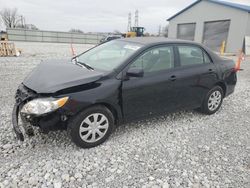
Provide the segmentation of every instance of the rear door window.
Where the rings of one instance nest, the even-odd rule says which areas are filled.
[[[191,46],[185,45],[187,46],[178,46],[179,55],[180,59],[180,65],[182,66],[197,65],[206,63],[210,63],[211,61],[207,54],[200,48],[195,46]]]

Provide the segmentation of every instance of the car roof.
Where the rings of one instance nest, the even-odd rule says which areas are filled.
[[[179,39],[174,39],[163,37],[130,37],[132,38],[127,38],[115,39],[119,41],[124,41],[134,43],[136,43],[146,47],[147,46],[151,46],[163,44],[184,44],[195,45],[203,48],[208,53],[209,53],[211,57],[212,55],[212,59],[216,61],[220,60],[220,57],[210,49],[202,44],[192,41],[183,40]]]
[[[133,37],[129,38],[123,38],[118,40],[125,41],[134,43],[138,43],[142,45],[151,45],[165,43],[182,43],[191,44],[195,44],[197,45],[198,43],[191,41],[182,40],[178,39],[174,39],[162,37]]]

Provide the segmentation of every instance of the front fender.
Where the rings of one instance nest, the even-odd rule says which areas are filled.
[[[93,87],[90,89],[86,89],[84,90],[71,93],[65,95],[69,96],[69,100],[63,108],[68,115],[72,115],[73,116],[93,105],[99,104],[103,104],[110,107],[114,108],[116,112],[119,119],[123,118],[122,117],[122,103],[120,91],[121,85],[121,81],[114,78],[115,79],[109,79],[101,82],[95,83],[98,87]]]

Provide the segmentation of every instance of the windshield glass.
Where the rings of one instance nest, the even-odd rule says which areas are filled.
[[[110,71],[114,69],[120,65],[124,60],[141,48],[141,45],[136,43],[132,43],[123,41],[111,41],[96,47],[84,53],[78,57],[78,61],[84,63],[85,63],[95,69],[98,69],[106,71]]]

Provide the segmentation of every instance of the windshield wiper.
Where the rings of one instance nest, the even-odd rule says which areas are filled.
[[[84,67],[90,70],[94,70],[94,68],[87,64],[83,62],[79,61],[77,57],[74,57],[76,58],[71,59],[75,61],[75,64],[77,64],[81,66],[85,66]]]
[[[94,68],[87,64],[83,62],[77,61],[76,62],[76,63],[81,65],[85,67],[90,70],[94,70]]]

